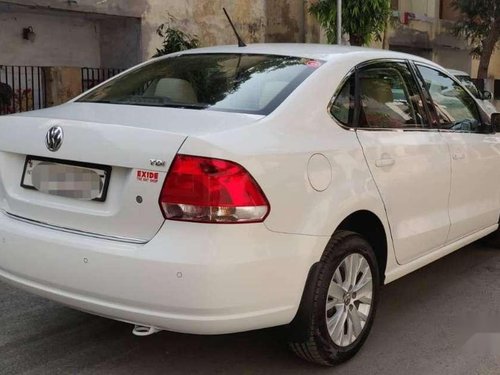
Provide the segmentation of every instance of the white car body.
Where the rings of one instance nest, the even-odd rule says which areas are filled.
[[[437,65],[419,57],[389,51],[321,45],[259,44],[245,47],[225,46],[182,52],[189,53],[248,53],[298,56],[326,62],[292,92],[273,112],[266,116],[223,112],[78,102],[74,100],[57,107],[0,118],[0,280],[77,309],[118,320],[172,331],[200,334],[230,333],[287,324],[295,318],[311,267],[319,260],[333,232],[351,215],[362,212],[380,224],[379,238],[386,245],[382,270],[387,284],[496,230],[500,212],[500,137],[496,134],[471,134],[431,131],[376,131],[345,128],[328,111],[332,97],[354,66],[374,59],[409,59],[446,72]],[[272,208],[263,222],[232,225],[185,222],[165,220],[157,203],[162,184],[177,153],[231,160],[245,167],[262,189]],[[26,155],[111,166],[113,170],[106,202],[81,201],[23,188],[20,184]],[[56,124],[64,128],[64,143],[56,153],[48,150],[44,142],[48,130]],[[136,177],[138,171],[158,172],[157,181],[140,181]],[[150,159],[165,161],[163,166],[152,165]]]
[[[499,112],[490,100],[484,99],[480,96],[481,94],[476,86],[472,87],[469,85],[473,84],[471,78],[469,74],[463,71],[451,69],[447,69],[449,73],[455,76],[471,93],[476,99],[481,108],[485,111],[487,115],[491,116],[491,114]]]

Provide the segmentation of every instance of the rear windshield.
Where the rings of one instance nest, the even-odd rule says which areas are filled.
[[[323,63],[320,61],[297,57],[248,54],[187,54],[179,56],[162,59],[137,68],[93,90],[77,101],[84,102],[91,102],[147,106],[170,107],[237,112],[266,115],[273,111],[291,92]]]

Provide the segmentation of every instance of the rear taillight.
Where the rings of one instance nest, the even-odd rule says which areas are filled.
[[[264,220],[270,209],[269,204],[261,189],[247,170],[237,163],[225,160],[185,155],[177,155],[172,163],[170,170],[163,186],[160,198],[160,205],[165,219],[217,223],[238,223],[259,222]]]

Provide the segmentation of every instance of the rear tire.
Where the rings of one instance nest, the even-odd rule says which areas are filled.
[[[358,234],[348,231],[337,231],[330,240],[319,262],[315,265],[310,273],[298,313],[289,328],[289,346],[296,355],[310,362],[327,366],[332,366],[348,360],[357,353],[365,341],[372,326],[378,301],[380,278],[376,258],[370,244]]]

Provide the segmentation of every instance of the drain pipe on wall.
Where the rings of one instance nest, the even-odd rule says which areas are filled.
[[[337,44],[341,45],[342,43],[342,0],[337,0]]]

